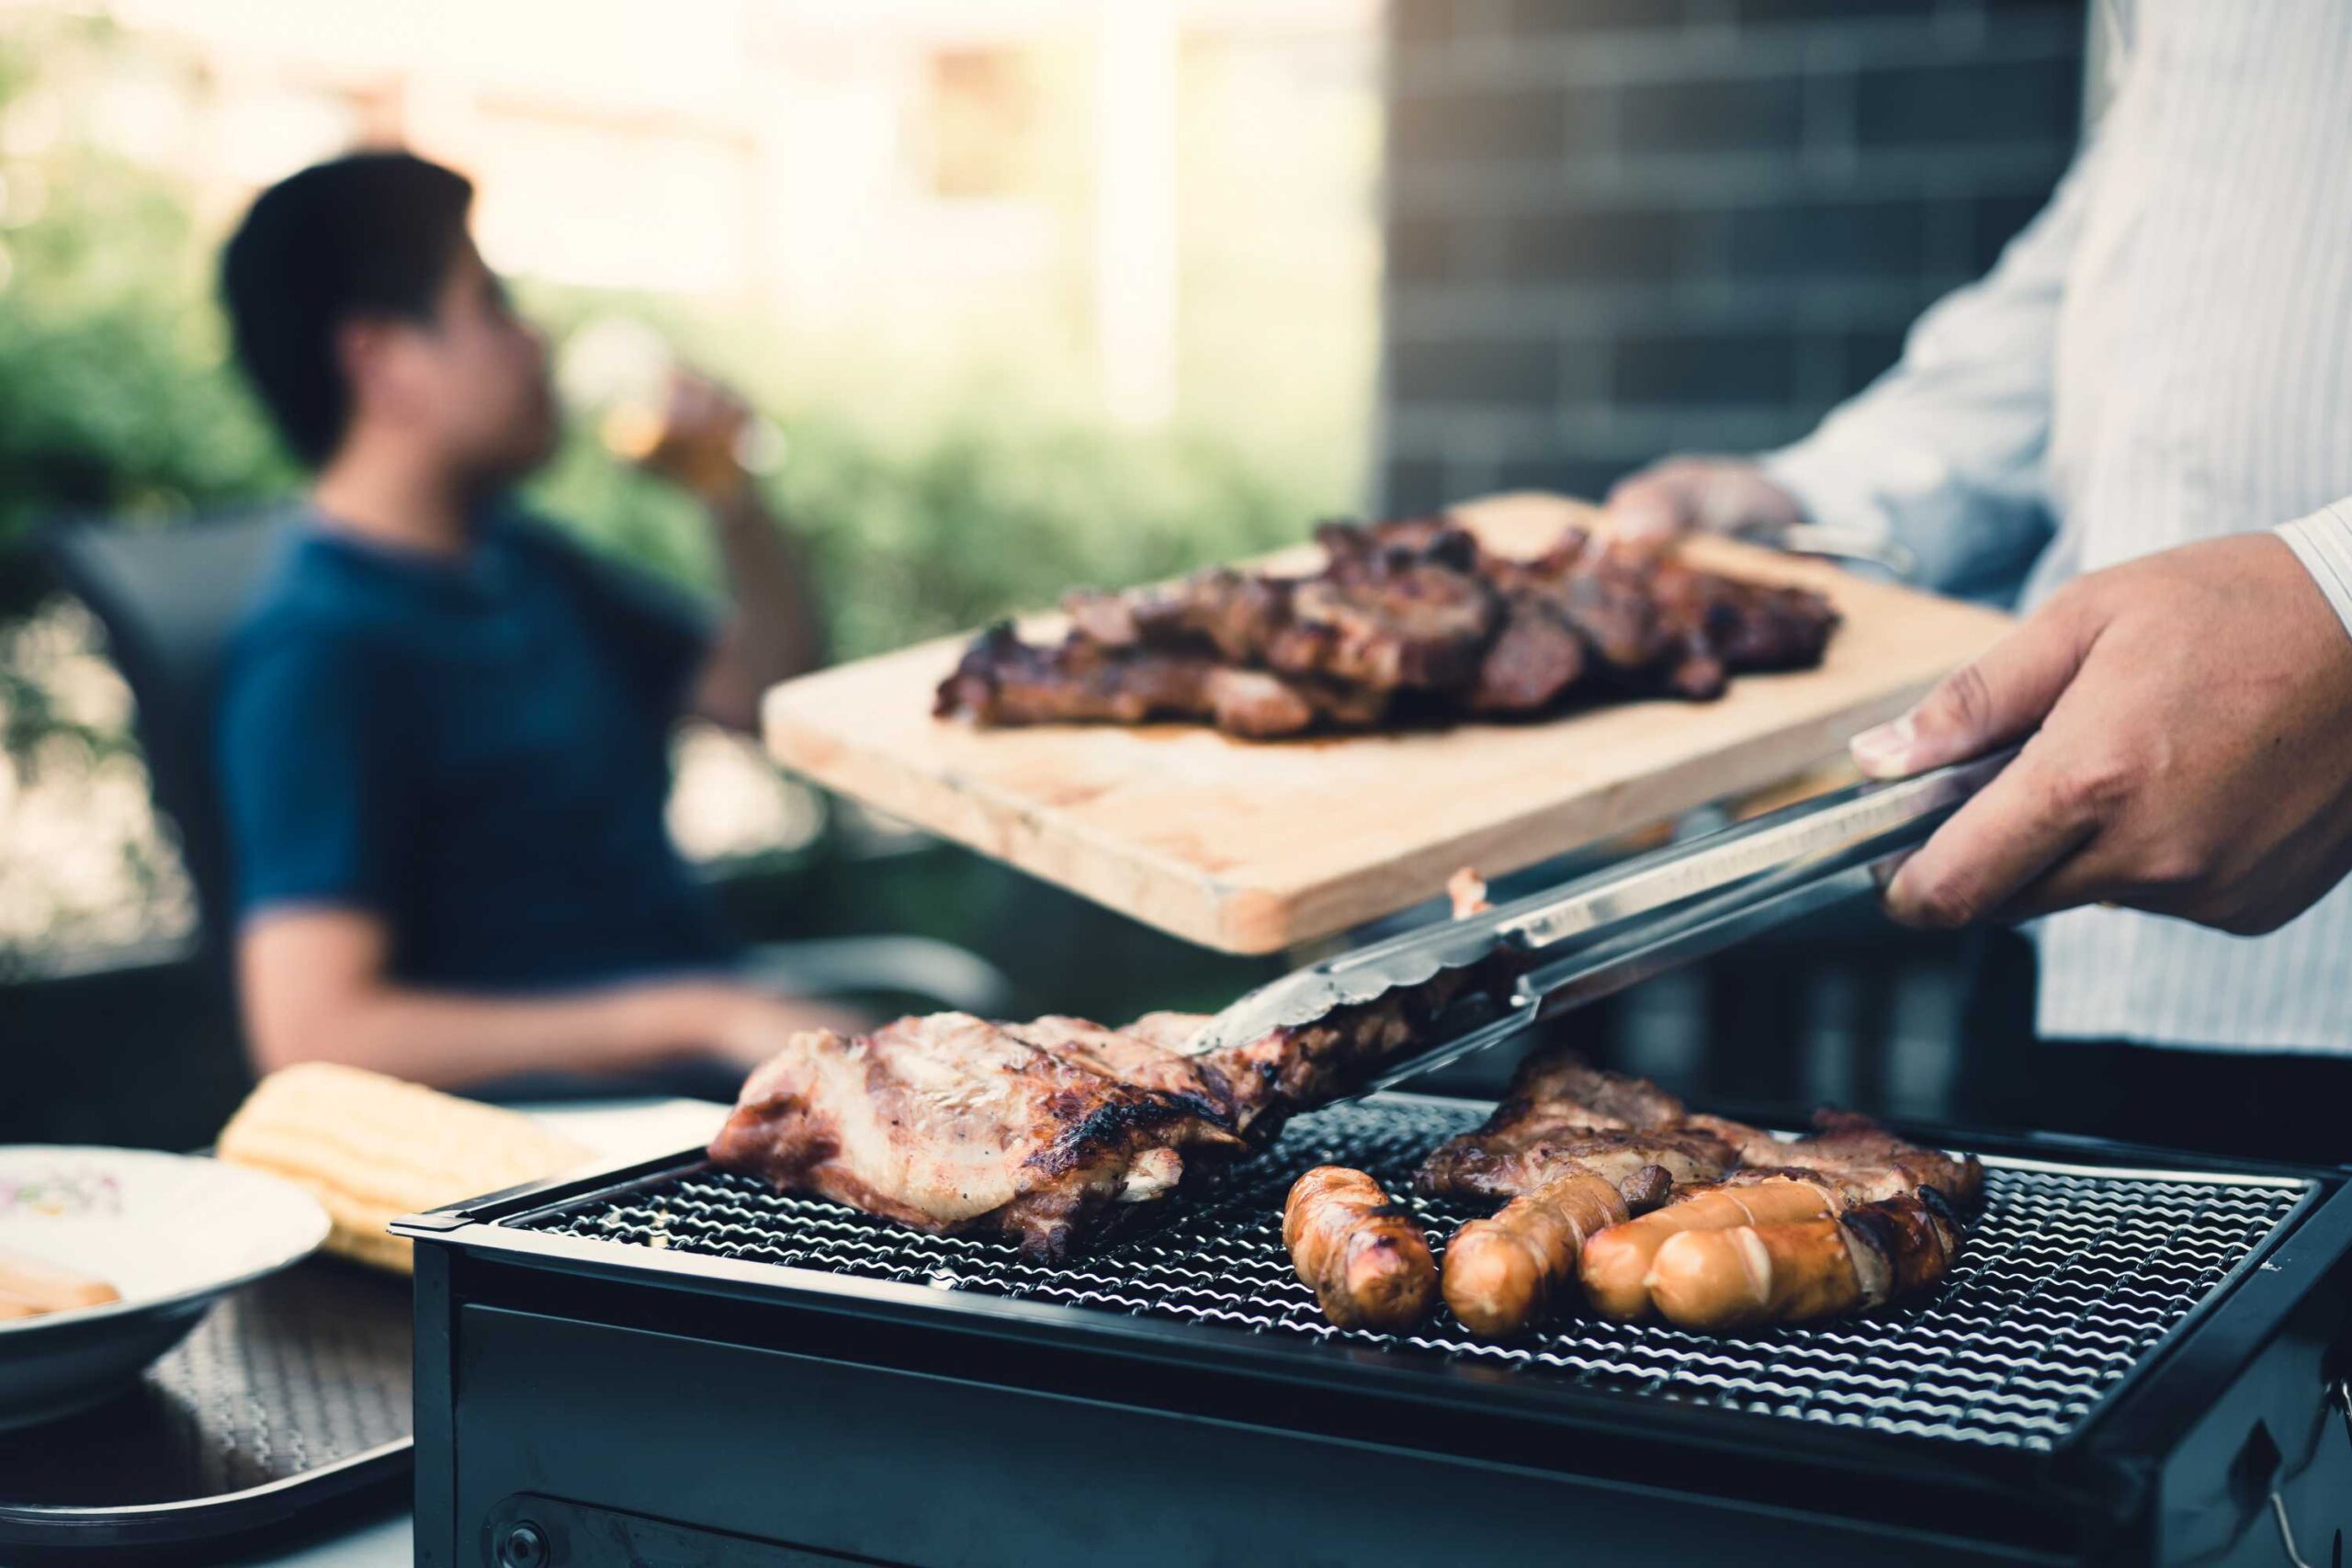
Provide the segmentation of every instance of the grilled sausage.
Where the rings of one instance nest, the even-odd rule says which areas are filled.
[[[1369,1175],[1351,1168],[1325,1165],[1307,1171],[1293,1185],[1285,1206],[1283,1236],[1299,1279],[1314,1290],[1324,1315],[1337,1326],[1401,1332],[1424,1320],[1432,1309],[1437,1293],[1437,1268],[1419,1224],[1410,1211],[1392,1201]]]
[[[1492,1218],[1466,1223],[1446,1247],[1442,1289],[1448,1307],[1473,1332],[1498,1337],[1515,1335],[1548,1315],[1575,1292],[1579,1255],[1588,1236],[1626,1221],[1630,1213],[1620,1189],[1597,1174],[1572,1170],[1512,1201]]]
[[[18,1254],[0,1252],[0,1318],[19,1317],[109,1303],[122,1299],[114,1286],[96,1278]]]
[[[1665,1207],[1590,1235],[1584,1243],[1579,1269],[1583,1288],[1592,1306],[1605,1316],[1634,1322],[1649,1314],[1652,1304],[1646,1280],[1660,1247],[1673,1235],[1687,1231],[1710,1231],[1815,1219],[1833,1212],[1835,1205],[1822,1189],[1807,1181],[1773,1180],[1751,1186],[1709,1186],[1696,1189]]]
[[[1956,1252],[1958,1231],[1941,1199],[1927,1194],[1863,1204],[1838,1215],[1797,1222],[1678,1232],[1659,1246],[1647,1281],[1654,1304],[1671,1322],[1689,1330],[1717,1331],[1769,1323],[1803,1322],[1878,1305],[1917,1292],[1941,1279]]]

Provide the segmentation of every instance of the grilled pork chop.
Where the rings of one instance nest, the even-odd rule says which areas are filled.
[[[1449,1140],[1427,1157],[1417,1174],[1417,1186],[1425,1194],[1460,1199],[1498,1200],[1522,1196],[1573,1168],[1600,1176],[1623,1190],[1633,1176],[1655,1168],[1664,1182],[1675,1186],[1718,1180],[1735,1162],[1735,1156],[1718,1139],[1689,1128],[1649,1131],[1578,1128],[1555,1122],[1550,1132],[1527,1136],[1523,1128],[1494,1133],[1484,1129]]]
[[[1907,1144],[1865,1115],[1826,1108],[1814,1114],[1815,1133],[1785,1142],[1764,1131],[1720,1118],[1694,1116],[1690,1124],[1713,1134],[1735,1147],[1743,1168],[1731,1179],[1741,1183],[1784,1178],[1805,1179],[1828,1188],[1850,1202],[1868,1202],[1914,1194],[1929,1188],[1955,1208],[1971,1208],[1982,1198],[1983,1165],[1973,1154],[1956,1156]]]
[[[1718,1136],[1686,1126],[1682,1101],[1647,1080],[1593,1067],[1573,1051],[1555,1047],[1532,1054],[1517,1069],[1501,1103],[1481,1126],[1447,1141],[1427,1156],[1416,1178],[1420,1191],[1467,1200],[1518,1197],[1577,1166],[1620,1184],[1636,1168],[1655,1164],[1676,1184],[1713,1179],[1736,1161],[1734,1152]]]

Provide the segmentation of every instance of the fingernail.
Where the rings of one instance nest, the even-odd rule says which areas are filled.
[[[1856,765],[1867,775],[1875,778],[1899,777],[1906,773],[1909,755],[1917,740],[1915,718],[1907,713],[1895,720],[1869,729],[1854,737],[1849,743],[1849,753]]]

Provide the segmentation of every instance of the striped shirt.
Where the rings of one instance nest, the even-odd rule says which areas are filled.
[[[1909,547],[1935,585],[1983,588],[2031,559],[2024,598],[2031,604],[2066,577],[2198,539],[2276,527],[2352,629],[2352,6],[2340,0],[2145,0],[2098,6],[2093,24],[2107,28],[2112,98],[2049,206],[2012,242],[1989,275],[1937,304],[1913,329],[1899,365],[1800,443],[1764,460],[1819,522],[1863,530]],[[2352,1053],[2352,881],[2273,935],[2244,939],[2153,916],[2102,907],[2069,911],[2041,921],[2039,1026],[2045,1035],[2227,1048]]]

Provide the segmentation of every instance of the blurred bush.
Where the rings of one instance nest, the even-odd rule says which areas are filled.
[[[70,89],[113,37],[98,17],[24,15],[0,35],[0,547],[40,517],[78,511],[162,517],[278,489],[292,476],[227,365],[225,328],[208,300],[211,259],[181,192],[168,181],[74,134]]]
[[[840,417],[813,412],[783,420],[787,457],[769,485],[775,506],[811,544],[839,654],[854,658],[975,625],[1012,610],[1050,605],[1073,584],[1125,585],[1302,536],[1317,507],[1311,499],[1225,442],[1193,433],[1129,434],[1012,410],[951,409],[934,427],[901,436],[859,429]],[[584,438],[575,438],[533,491],[533,500],[595,542],[685,582],[707,585],[713,567],[705,533],[688,507],[661,485],[618,468]]]

